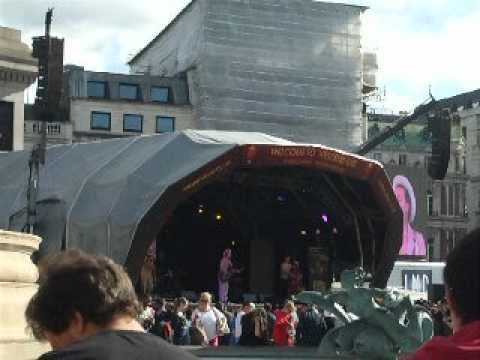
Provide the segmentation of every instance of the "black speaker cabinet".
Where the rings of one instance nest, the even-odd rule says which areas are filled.
[[[14,122],[13,115],[14,104],[11,102],[0,101],[0,151],[13,151],[13,126]]]

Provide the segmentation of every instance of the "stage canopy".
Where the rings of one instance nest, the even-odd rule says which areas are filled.
[[[48,147],[45,166],[41,166],[38,197],[36,233],[44,237],[40,253],[45,254],[68,248],[79,248],[92,253],[107,255],[125,265],[134,278],[138,273],[148,247],[159,228],[180,203],[207,185],[240,169],[260,169],[286,167],[311,170],[322,177],[317,190],[330,200],[332,209],[343,209],[346,225],[356,230],[350,240],[358,249],[358,263],[374,275],[374,285],[384,287],[401,245],[402,221],[401,212],[384,169],[378,162],[320,145],[297,144],[260,133],[205,131],[187,131],[151,136],[130,137],[99,142]],[[23,151],[0,154],[0,228],[21,231],[26,225],[27,190],[30,152]]]

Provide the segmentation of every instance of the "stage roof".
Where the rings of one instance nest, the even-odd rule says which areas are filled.
[[[379,163],[351,154],[319,145],[304,145],[258,133],[185,130],[187,131],[158,135],[123,138],[99,142],[48,147],[45,166],[41,166],[38,197],[38,221],[36,232],[44,238],[41,248],[43,254],[66,248],[80,248],[89,252],[106,255],[127,266],[131,274],[137,275],[149,244],[154,237],[158,227],[179,203],[210,183],[239,168],[294,167],[311,168],[344,179],[346,185],[366,187],[372,195],[367,201],[359,194],[342,195],[346,187],[340,188],[326,176],[332,188],[324,190],[334,193],[356,220],[373,214],[365,223],[383,225],[371,231],[377,233],[376,239],[358,233],[360,252],[365,267],[373,272],[376,286],[385,285],[401,244],[401,212],[384,170]],[[30,151],[0,153],[0,228],[20,231],[26,226],[27,191]]]

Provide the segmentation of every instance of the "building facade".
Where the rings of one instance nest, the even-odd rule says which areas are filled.
[[[299,142],[319,143],[349,150],[362,142],[362,125],[363,58],[361,48],[361,15],[365,7],[304,0],[193,0],[167,27],[129,62],[131,73],[149,73],[162,76],[174,76],[186,72],[190,99],[194,109],[194,128],[203,129],[257,131]]]
[[[467,206],[469,218],[469,229],[472,230],[480,227],[480,90],[478,90],[476,100],[467,103],[458,113],[462,125],[461,130],[462,138],[465,142],[465,158],[461,160],[465,163],[466,172],[469,176],[469,180],[467,188]]]
[[[31,56],[31,49],[25,44],[21,42],[21,31],[4,27],[0,27],[0,151],[22,150],[24,146],[24,90],[35,81],[37,73],[37,60]]]
[[[186,80],[181,77],[169,78],[146,75],[133,75],[86,71],[80,66],[66,65],[64,71],[64,87],[62,105],[56,121],[49,122],[47,126],[47,140],[49,145],[76,142],[86,142],[118,137],[160,133],[186,129],[192,127],[193,112],[189,102]],[[25,127],[25,139],[28,149],[40,140],[40,123],[36,120],[32,111],[27,111],[29,115]]]
[[[469,231],[480,226],[480,90],[459,95],[439,101],[439,108],[450,108],[452,115],[452,122],[449,166],[445,180],[437,180],[427,179],[427,188],[421,199],[416,200],[426,202],[427,220],[425,226],[429,242],[429,260],[439,261],[445,259],[447,254],[464,235]],[[370,152],[368,156],[386,165],[400,168],[422,168],[427,169],[431,155],[431,141],[426,118],[420,118],[406,127],[400,132]],[[378,114],[370,113],[368,117],[369,127],[369,136],[373,136],[387,126],[391,125],[400,119],[401,115]]]

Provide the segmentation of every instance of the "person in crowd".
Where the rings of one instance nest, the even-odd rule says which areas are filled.
[[[421,256],[426,256],[426,242],[422,233],[414,229],[414,221],[416,214],[416,197],[412,186],[409,180],[404,176],[398,175],[394,177],[392,184],[394,191],[403,214],[403,236],[402,245],[400,251],[400,255]]]
[[[295,311],[295,304],[291,301],[287,301],[284,306],[281,310],[277,310],[275,314],[276,320],[274,327],[273,334],[274,344],[282,346],[294,346],[295,340],[295,331],[297,324],[295,320],[296,316],[294,315]]]
[[[158,336],[162,338],[166,341],[172,343],[173,341],[173,329],[171,325],[173,310],[164,298],[160,298],[158,301],[158,307],[155,313],[155,319],[154,324],[150,331],[153,334]]]
[[[466,235],[450,253],[447,258],[444,270],[444,279],[446,290],[446,296],[452,322],[453,335],[446,337],[434,337],[407,359],[412,360],[425,360],[429,359],[442,360],[453,360],[457,359],[466,360],[480,360],[480,228]]]
[[[232,312],[228,309],[226,304],[222,303],[217,303],[216,306],[219,311],[225,316],[229,329],[233,329],[234,327],[234,316]],[[233,337],[233,335],[230,331],[228,334],[224,334],[224,335],[220,337],[220,345],[225,346],[225,345],[229,345],[231,344],[231,340]]]
[[[327,330],[327,326],[324,320],[322,315],[311,305],[304,304],[300,303],[298,306],[298,316],[299,320],[298,325],[296,331],[296,344],[299,346],[318,346],[320,343]]]
[[[290,256],[286,256],[280,266],[279,281],[279,287],[278,294],[281,302],[285,301],[287,299],[288,295],[289,281],[292,265]]]
[[[267,326],[267,335],[268,343],[273,343],[273,331],[276,319],[275,314],[274,315],[272,304],[268,303],[267,302],[264,306],[266,312]]]
[[[298,293],[302,291],[304,287],[303,282],[303,274],[300,265],[299,261],[294,260],[292,264],[289,276],[288,289],[288,293],[289,295],[293,295]]]
[[[268,338],[267,333],[267,322],[266,313],[264,309],[259,308],[249,312],[249,313],[244,315],[241,320],[242,324],[242,333],[240,338],[239,345],[250,346],[258,346],[267,345]]]
[[[181,297],[176,299],[171,321],[171,325],[173,330],[173,343],[176,345],[190,345],[189,330],[189,323],[185,315],[185,311],[187,310],[188,306],[188,301],[185,297]]]
[[[235,333],[234,331],[235,337],[235,344],[238,344],[240,340],[242,333],[242,318],[244,315],[249,313],[255,309],[255,304],[247,302],[244,302],[241,310],[237,312],[235,319]]]
[[[219,327],[216,325],[222,322],[226,323],[226,319],[224,315],[214,307],[212,305],[212,298],[211,294],[207,292],[203,292],[200,296],[198,307],[194,311],[192,315],[192,325],[198,328],[202,328],[205,332],[207,342],[209,346],[215,347],[219,345],[219,335],[224,335],[219,333]]]
[[[42,272],[37,291],[30,300],[25,313],[26,321],[34,336],[39,340],[47,340],[53,349],[41,356],[38,360],[53,360],[58,359],[78,360],[82,359],[101,360],[135,359],[140,360],[163,359],[196,359],[193,355],[170,345],[159,338],[145,332],[138,320],[141,308],[129,277],[122,267],[106,257],[90,255],[78,250],[67,250],[50,257],[42,264]]]
[[[155,321],[155,310],[153,305],[153,301],[151,296],[148,296],[144,298],[143,305],[143,310],[139,316],[139,320],[141,324],[146,331],[150,331],[154,325]]]

